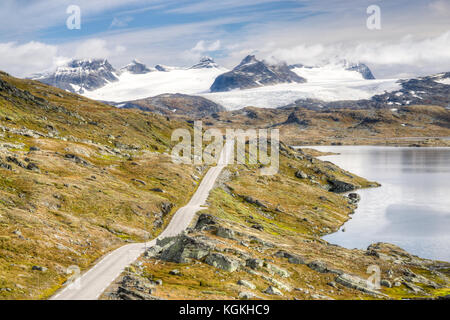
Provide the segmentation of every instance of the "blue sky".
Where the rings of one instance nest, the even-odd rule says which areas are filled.
[[[231,67],[239,62],[246,54],[253,53],[261,58],[287,61],[291,63],[317,64],[332,59],[357,60],[369,64],[378,76],[386,77],[447,71],[450,67],[450,1],[444,0],[231,0],[214,1],[197,0],[1,0],[0,8],[0,68],[17,76],[23,76],[57,66],[72,58],[107,57],[117,68],[136,58],[149,65],[160,63],[174,65],[191,65],[203,55],[211,55],[222,65]],[[382,30],[369,30],[366,26],[367,6],[377,4],[381,9]],[[69,5],[78,5],[81,10],[81,30],[69,30],[66,26],[67,15],[66,10]]]

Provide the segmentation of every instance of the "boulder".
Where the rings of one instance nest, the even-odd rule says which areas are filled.
[[[210,265],[228,272],[233,272],[237,270],[240,264],[239,261],[231,258],[219,253],[210,253],[206,258],[205,262]]]
[[[352,191],[356,189],[356,186],[352,184],[342,181],[334,179],[329,179],[328,182],[330,185],[331,186],[329,190],[331,192],[338,193],[342,193]]]
[[[176,276],[181,275],[181,272],[177,269],[176,269],[169,271],[170,276],[171,275],[175,275]]]
[[[34,265],[36,266],[32,266],[32,270],[44,272],[48,270],[46,267],[40,266]]]
[[[290,277],[290,273],[288,271],[277,266],[272,264],[266,263],[265,266],[269,272],[269,273],[274,274],[276,274],[282,277],[286,278]]]
[[[259,259],[250,258],[252,259],[246,259],[246,266],[250,267],[252,269],[258,269],[263,267],[263,261]]]
[[[209,214],[201,213],[203,214],[200,214],[197,220],[195,227],[196,230],[209,230],[213,227],[214,227],[218,224],[217,219],[217,218]]]
[[[349,201],[349,202],[354,203],[358,203],[361,199],[360,195],[356,193],[351,193],[348,195]]]
[[[270,286],[263,292],[270,295],[276,295],[281,296],[283,295],[281,291],[278,289],[272,286]]]
[[[385,281],[384,279],[380,281],[380,285],[385,287],[390,288],[392,287],[392,285],[390,281],[386,280]]]
[[[190,259],[201,259],[207,256],[214,248],[213,244],[202,239],[191,237],[184,234],[178,236],[161,240],[157,240],[157,246],[165,248],[160,252],[159,257],[162,260],[180,263],[186,263],[190,261]]]
[[[256,289],[256,286],[252,283],[246,280],[239,280],[237,283],[237,284],[248,288],[253,290]]]
[[[305,260],[301,256],[287,252],[283,250],[279,250],[279,251],[275,253],[275,256],[282,258],[287,258],[289,263],[296,264],[306,264]]]
[[[340,284],[346,287],[354,289],[370,294],[375,295],[379,295],[380,293],[374,290],[373,289],[372,285],[367,280],[348,274],[343,273],[337,277],[336,277],[335,281]]]
[[[344,273],[340,270],[329,268],[324,262],[320,261],[313,261],[307,264],[307,266],[313,270],[314,270],[321,273],[327,273],[342,274]]]
[[[217,231],[216,234],[218,236],[223,238],[232,239],[234,240],[235,238],[235,232],[233,230],[226,228],[220,226]]]
[[[308,177],[308,175],[302,171],[300,170],[298,170],[295,174],[296,177],[300,179],[307,179]]]

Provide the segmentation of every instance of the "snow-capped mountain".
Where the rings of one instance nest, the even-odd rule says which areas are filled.
[[[371,80],[375,79],[375,78],[372,72],[368,66],[362,63],[358,63],[354,64],[350,63],[351,64],[346,63],[345,66],[347,71],[355,71],[361,74],[364,79]]]
[[[236,89],[246,89],[278,84],[283,83],[303,83],[307,81],[295,73],[285,64],[271,65],[263,61],[257,60],[254,55],[249,55],[237,66],[230,72],[223,74],[216,78],[210,89],[211,92],[224,92]]]
[[[55,72],[39,75],[35,75],[32,79],[72,92],[83,94],[87,91],[91,91],[102,87],[109,83],[118,81],[117,72],[106,59],[74,59],[65,65],[57,68]]]
[[[435,105],[450,108],[450,72],[429,76],[410,79],[402,79],[395,82],[396,87],[391,90],[386,90],[384,93],[376,94],[368,98],[354,100],[346,99],[331,101],[326,101],[315,98],[306,98],[299,99],[294,102],[284,107],[303,107],[316,109],[317,108],[389,108],[394,109],[401,106],[418,105]],[[371,80],[375,82],[378,80]]]
[[[200,69],[219,68],[219,65],[210,57],[202,57],[200,60],[200,62],[192,66],[190,69]]]
[[[125,66],[120,69],[120,73],[127,72],[134,74],[143,74],[147,73],[152,72],[146,65],[140,62],[136,59],[134,59],[131,63]]]
[[[374,108],[418,104],[435,104],[449,106],[450,73],[446,73],[414,79],[375,79],[370,69],[362,63],[350,63],[345,61],[317,66],[307,66],[300,64],[288,66],[284,64],[272,65],[266,62],[258,60],[253,56],[247,56],[238,66],[231,71],[220,66],[208,57],[204,57],[195,65],[185,68],[160,65],[150,68],[136,60],[117,71],[110,65],[106,59],[74,60],[52,73],[38,76],[33,78],[45,83],[98,100],[118,103],[153,97],[164,94],[178,94],[201,96],[230,110],[251,106],[267,108],[275,108],[290,105],[299,105],[307,107],[357,107],[370,106]]]
[[[142,74],[137,74],[128,72],[120,73],[116,82],[111,82],[102,87],[92,91],[87,91],[83,94],[90,98],[98,100],[116,102],[131,101],[139,99],[143,99],[167,93],[172,94],[179,93],[187,95],[197,95],[209,92],[210,86],[219,75],[228,71],[228,69],[221,67],[210,58],[202,58],[199,63],[193,66],[185,68],[157,65],[154,71]]]

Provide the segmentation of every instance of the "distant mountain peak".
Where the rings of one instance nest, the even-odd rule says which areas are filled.
[[[191,67],[190,69],[205,69],[214,68],[218,68],[219,66],[213,59],[213,58],[206,56],[205,56],[200,59],[199,63],[196,64]]]
[[[344,65],[346,69],[347,70],[351,71],[355,71],[359,73],[363,76],[364,79],[371,80],[375,79],[375,78],[372,72],[368,66],[366,64],[358,62],[359,63],[353,63],[346,61],[344,61]]]
[[[243,59],[240,64],[231,71],[217,77],[210,89],[213,92],[217,92],[228,91],[236,89],[243,89],[254,88],[269,85],[273,85],[283,83],[303,83],[307,81],[295,73],[284,63],[273,65],[268,64],[267,62],[258,60],[254,55],[249,55]]]
[[[242,66],[257,63],[262,61],[257,60],[255,55],[248,55],[243,59],[237,67],[237,68]]]
[[[64,65],[59,67],[53,72],[42,75],[36,75],[32,78],[46,84],[54,86],[68,91],[82,94],[86,90],[93,90],[101,87],[109,82],[118,81],[116,71],[107,59],[101,58],[103,59],[73,59]]]
[[[145,74],[151,72],[151,71],[146,65],[142,63],[138,60],[137,59],[133,59],[133,61],[129,64],[125,66],[120,69],[121,72],[128,72],[134,74]]]

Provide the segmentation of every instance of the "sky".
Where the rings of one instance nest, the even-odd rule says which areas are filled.
[[[255,54],[259,59],[314,65],[345,60],[367,63],[377,78],[389,78],[408,77],[450,71],[450,0],[196,0],[1,0],[0,5],[0,69],[18,77],[26,77],[38,72],[51,70],[73,58],[107,58],[117,69],[136,58],[149,66],[157,64],[188,66],[194,64],[202,56],[211,56],[221,65],[230,68],[236,65],[248,54]],[[67,28],[67,20],[73,15],[73,5],[80,9],[80,29]],[[368,28],[367,21],[373,18],[373,12],[367,9],[374,4],[380,9],[379,28]]]

